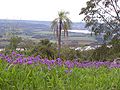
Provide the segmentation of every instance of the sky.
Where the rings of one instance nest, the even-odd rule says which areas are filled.
[[[8,19],[25,20],[29,20],[46,21],[51,21],[55,18],[57,17],[58,11],[61,11],[62,10],[70,12],[71,13],[67,16],[74,22],[78,22],[82,21],[83,17],[84,17],[83,15],[79,15],[80,11],[83,6],[84,8],[86,4],[85,4],[87,0],[0,0],[0,19]]]

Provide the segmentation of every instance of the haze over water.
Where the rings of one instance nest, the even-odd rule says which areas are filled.
[[[87,30],[67,30],[70,32],[81,33],[88,34],[92,33],[90,31],[86,29]]]

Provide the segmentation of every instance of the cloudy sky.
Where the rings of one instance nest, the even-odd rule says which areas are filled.
[[[79,15],[79,13],[82,7],[84,7],[87,0],[0,0],[0,19],[12,19],[25,20],[29,20],[50,21],[54,19],[57,15],[58,11],[65,10],[65,11],[69,11],[70,13],[70,15],[69,16],[72,21],[74,21],[78,22],[82,20],[83,16]]]

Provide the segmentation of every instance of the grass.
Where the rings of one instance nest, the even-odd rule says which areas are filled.
[[[103,67],[99,68],[76,68],[76,67],[72,69],[72,72],[70,72],[66,73],[67,68],[63,67],[56,67],[49,70],[47,66],[43,65],[36,64],[28,65],[11,65],[1,60],[0,61],[0,90],[120,90],[120,69],[118,68],[113,68],[111,69]]]

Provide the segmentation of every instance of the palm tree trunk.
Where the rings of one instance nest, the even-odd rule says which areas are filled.
[[[60,59],[60,55],[61,43],[61,34],[62,24],[62,20],[60,18],[59,23],[59,27],[58,31],[59,29],[58,34],[58,56]]]
[[[58,27],[57,25],[56,33],[57,39],[58,37]]]
[[[54,37],[55,39],[56,32],[55,28],[54,30],[53,28]]]
[[[68,30],[66,30],[66,35],[68,38]]]
[[[65,33],[66,31],[64,29],[64,36],[65,38]]]

